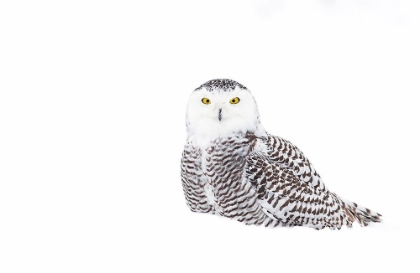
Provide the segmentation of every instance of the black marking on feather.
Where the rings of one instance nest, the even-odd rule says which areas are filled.
[[[212,92],[213,91],[218,90],[226,92],[235,90],[235,88],[239,88],[243,90],[247,90],[247,88],[241,84],[233,80],[227,79],[215,79],[207,82],[203,84],[199,87],[195,89],[195,91],[200,90],[204,88],[208,91]]]

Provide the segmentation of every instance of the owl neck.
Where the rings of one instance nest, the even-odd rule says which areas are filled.
[[[229,131],[227,130],[217,130],[217,128],[213,128],[213,130],[204,130],[188,131],[188,137],[187,142],[194,146],[196,146],[204,150],[205,149],[210,146],[217,142],[221,139],[232,137],[238,138],[245,137],[249,135],[253,135],[257,137],[262,137],[267,135],[263,127],[259,123],[259,126],[255,126],[255,128],[248,130]]]

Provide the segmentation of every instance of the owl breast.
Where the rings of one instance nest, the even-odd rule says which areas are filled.
[[[254,224],[266,218],[257,201],[257,195],[254,189],[249,186],[249,183],[242,183],[244,169],[247,155],[253,150],[256,142],[255,136],[248,134],[239,134],[231,137],[214,139],[208,147],[204,149],[202,157],[203,173],[208,181],[208,189],[207,196],[211,195],[213,200],[216,213],[223,216]]]

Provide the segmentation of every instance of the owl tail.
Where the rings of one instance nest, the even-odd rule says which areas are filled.
[[[348,209],[348,213],[350,213],[357,221],[361,226],[366,226],[371,222],[382,222],[382,218],[381,220],[382,215],[378,213],[374,212],[367,208],[357,205],[359,204],[342,199],[345,204],[347,209]]]

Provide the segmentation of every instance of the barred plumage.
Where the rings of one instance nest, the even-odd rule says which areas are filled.
[[[305,226],[321,229],[328,227],[332,229],[339,229],[344,225],[350,227],[355,220],[363,226],[371,222],[381,222],[381,215],[351,202],[345,201],[327,189],[319,175],[309,161],[299,149],[288,141],[268,134],[261,125],[256,105],[250,92],[242,85],[230,80],[213,80],[197,88],[190,100],[187,117],[187,129],[189,136],[182,156],[181,173],[183,187],[188,206],[193,212],[214,213],[249,224],[272,226]],[[226,99],[240,95],[246,107],[226,106]],[[203,97],[214,102],[213,108],[197,104]],[[211,126],[212,130],[206,130],[206,126]]]

